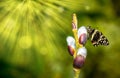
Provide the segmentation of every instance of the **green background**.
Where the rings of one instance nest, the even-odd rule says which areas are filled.
[[[80,78],[120,78],[120,1],[118,0],[0,0],[0,78],[73,78],[74,74],[72,65],[73,63],[73,57],[68,54],[67,48],[66,37],[70,35],[73,36],[71,22],[72,24],[72,14],[75,12],[78,18],[78,27],[83,26],[89,26],[89,25],[101,31],[108,38],[110,45],[108,46],[102,46],[96,47],[92,46],[92,45],[89,39],[89,42],[88,40],[86,46],[88,54],[83,68],[81,69]]]

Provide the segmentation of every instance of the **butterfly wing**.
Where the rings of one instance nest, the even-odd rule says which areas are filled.
[[[94,29],[89,26],[88,28],[87,26],[87,30],[90,38],[91,38],[91,43],[92,41],[93,46],[104,45],[105,46],[109,45],[109,41],[108,40],[102,33],[103,32],[97,31],[99,30]]]
[[[97,30],[96,29],[92,35],[91,40],[91,41],[94,47],[95,46],[102,45],[106,46],[109,45],[108,39],[102,34],[103,33]]]
[[[101,35],[99,41],[100,44],[105,46],[109,45],[109,42],[107,38],[103,35]]]

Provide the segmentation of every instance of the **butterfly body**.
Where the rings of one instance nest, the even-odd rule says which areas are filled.
[[[110,44],[109,43],[108,39],[102,34],[103,33],[98,30],[93,28],[92,29],[89,25],[89,27],[87,27],[87,30],[89,38],[90,38],[93,45],[94,46],[102,45],[106,46]]]

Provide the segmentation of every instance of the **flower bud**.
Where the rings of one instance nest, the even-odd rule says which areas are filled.
[[[73,56],[75,51],[75,49],[70,46],[68,46],[68,51],[71,56]]]
[[[68,46],[72,46],[70,47],[75,48],[75,39],[73,37],[69,36],[66,38],[66,39]]]
[[[83,67],[85,60],[85,58],[83,56],[79,55],[77,55],[73,62],[73,67],[77,69],[79,69]]]
[[[77,29],[77,27],[73,22],[72,25],[72,29]]]
[[[78,33],[79,43],[85,45],[85,44],[87,40],[87,30],[85,26],[83,26],[78,29]]]
[[[87,40],[87,34],[84,33],[80,35],[79,39],[79,43],[85,45],[85,44]]]
[[[68,51],[71,56],[73,56],[75,51],[75,41],[73,37],[69,36],[68,36],[66,40],[67,40],[68,47]]]
[[[77,29],[77,18],[76,14],[73,14],[72,26],[72,29]]]
[[[87,51],[85,47],[81,47],[83,48],[79,48],[77,54],[78,55],[80,55],[84,57],[85,59],[87,55]]]

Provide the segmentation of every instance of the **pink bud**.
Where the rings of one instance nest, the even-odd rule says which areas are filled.
[[[68,51],[71,56],[73,56],[75,51],[75,49],[70,46],[68,46]]]
[[[77,25],[76,27],[75,23],[72,23],[72,29],[77,29]]]
[[[83,67],[85,60],[85,58],[83,56],[79,55],[77,55],[73,62],[73,67],[79,69]]]
[[[73,14],[72,26],[73,29],[77,29],[77,18],[76,14]]]
[[[87,34],[86,33],[82,33],[79,38],[79,43],[84,45],[86,43],[87,39]]]

